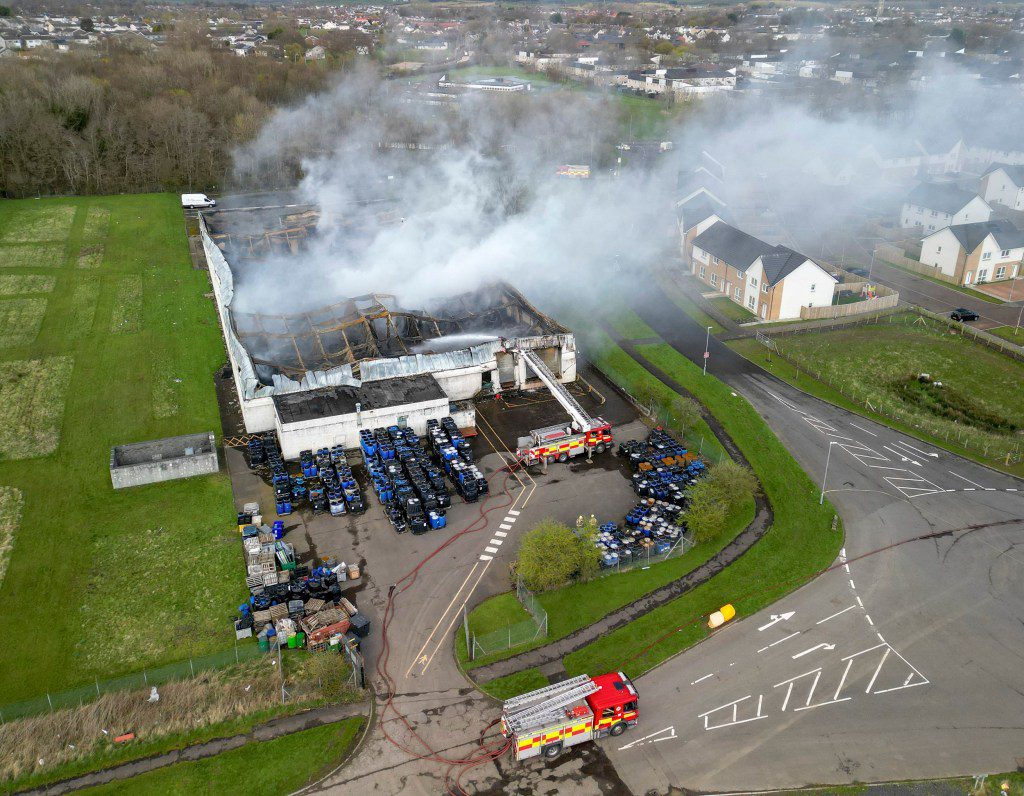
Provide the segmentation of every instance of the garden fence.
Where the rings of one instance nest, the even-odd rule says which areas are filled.
[[[470,659],[474,660],[479,657],[531,643],[546,636],[548,631],[548,615],[535,596],[523,583],[521,577],[517,582],[516,594],[517,598],[530,615],[530,618],[484,634],[471,634],[466,621],[465,628]]]

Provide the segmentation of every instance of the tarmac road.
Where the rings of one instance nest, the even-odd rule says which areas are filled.
[[[616,770],[633,793],[667,792],[670,787],[720,791],[947,776],[1015,769],[1024,750],[1024,584],[1019,575],[1024,562],[1024,484],[791,389],[712,339],[708,370],[748,398],[813,479],[821,480],[831,448],[826,489],[845,522],[846,545],[837,568],[759,614],[723,629],[705,642],[639,679],[643,728],[605,747]],[[705,332],[663,296],[656,295],[636,310],[662,337],[694,361],[702,360]],[[948,533],[857,559],[874,550],[935,531]]]

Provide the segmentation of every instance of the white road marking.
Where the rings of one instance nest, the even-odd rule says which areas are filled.
[[[479,564],[475,562],[464,580],[439,618],[421,647],[414,657],[414,661],[410,666],[406,673],[407,677],[415,664],[422,656],[444,618],[455,603],[471,578]]]
[[[848,574],[850,574],[850,571],[849,564],[845,564],[843,565],[844,571]]]
[[[1006,488],[1006,490],[1004,491],[1010,492],[1014,492],[1018,491],[1017,488]]]
[[[507,532],[501,531],[496,531],[494,536],[498,537],[503,538],[507,536]]]
[[[855,590],[856,587],[853,580],[851,579],[849,579],[850,588]]]
[[[791,638],[800,634],[800,631],[797,631],[766,646],[756,651],[760,653],[766,650]]]
[[[508,514],[515,516],[519,516],[521,512],[517,510],[510,510],[509,509]]]
[[[861,599],[858,595],[856,598],[859,607],[863,608],[864,607]]]
[[[874,623],[872,619],[869,614],[865,614],[865,617],[868,623],[873,627]]]
[[[964,488],[963,491],[975,491],[975,488],[971,487],[967,487],[969,488]]]
[[[490,565],[486,563],[481,569],[479,575],[473,585],[467,593],[461,604],[452,614],[452,618],[444,630],[440,633],[436,644],[426,661],[423,663],[422,668],[419,674],[423,675],[436,655],[441,645],[447,640],[455,622],[459,620],[461,611],[467,603],[482,579]]]
[[[496,547],[492,547],[488,546],[489,547],[485,547],[485,552],[489,553],[494,554],[498,552],[498,550]]]
[[[887,646],[884,654],[869,682],[867,688],[865,689],[865,693],[870,693],[873,686],[881,669],[889,655],[891,649]]]
[[[492,560],[493,557],[488,555],[481,554],[479,557],[480,562],[481,561],[488,561]]]
[[[513,523],[515,522],[517,518],[511,516],[507,516],[503,519],[505,523]]]
[[[949,471],[951,475],[952,475],[976,487],[984,489],[983,485],[973,481],[959,474],[952,471]]]
[[[499,524],[499,528],[506,531],[510,531],[512,528],[512,526],[508,524]]]
[[[884,444],[882,447],[894,454],[900,457],[902,462],[909,462],[914,465],[919,467],[922,466],[920,462],[908,456],[904,453]]]
[[[619,752],[642,744],[646,743],[655,743],[661,741],[673,739],[677,737],[674,726],[670,726],[631,742],[619,748]],[[666,733],[671,733],[668,735],[663,735]],[[664,736],[659,738],[658,736]]]
[[[852,605],[848,607],[823,619],[815,623],[817,624],[821,624],[826,622],[850,610],[853,610],[856,606]]]
[[[498,539],[491,539],[489,543],[491,545],[495,546],[499,546],[502,544],[502,540]]]
[[[834,650],[836,646],[835,644],[821,643],[814,646],[792,656],[791,656],[794,660],[821,649],[828,651]]]
[[[691,686],[701,682],[709,678],[714,676],[714,673],[710,673],[703,676],[691,682]]]
[[[863,427],[851,422],[850,425],[855,428],[874,437],[878,436],[877,434]]]
[[[815,669],[781,682],[774,685],[773,688],[777,688],[783,685],[789,685],[781,710],[784,712],[788,705],[789,701],[795,682],[812,674],[816,675],[815,686],[822,671],[821,666]]]
[[[914,451],[919,454],[927,456],[934,458],[938,458],[940,454],[925,451],[915,447],[904,441],[898,440],[896,444]]]
[[[781,621],[787,621],[795,615],[795,611],[790,611],[779,615],[771,614],[771,621],[764,625],[758,628],[758,632],[763,631],[771,627],[775,624]]]

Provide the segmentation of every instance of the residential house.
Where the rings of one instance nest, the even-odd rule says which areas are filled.
[[[304,61],[321,61],[326,59],[326,49],[321,45],[318,44],[305,51]]]
[[[687,259],[694,274],[701,280],[763,320],[776,320],[800,317],[801,307],[828,306],[832,304],[835,286],[839,281],[813,260],[785,246],[769,244],[718,219],[692,238]]]
[[[949,226],[928,235],[922,240],[921,263],[936,267],[945,275],[954,279],[957,284],[965,285],[1016,278],[1024,258],[1024,233],[1007,220],[994,220]]]
[[[1016,166],[999,163],[990,166],[982,175],[979,193],[989,203],[998,203],[1015,210],[1024,212],[1024,166]]]
[[[992,211],[991,206],[982,198],[972,191],[965,190],[952,183],[921,183],[908,194],[902,206],[900,218],[901,227],[908,228],[920,226],[927,232],[933,232],[948,226],[988,221],[991,217]]]

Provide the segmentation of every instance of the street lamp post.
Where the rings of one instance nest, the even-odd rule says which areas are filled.
[[[837,441],[830,441],[826,461],[825,471],[823,476],[820,496],[819,501],[819,505],[823,505],[823,501],[825,492],[825,488],[832,447],[833,445],[837,444]]]
[[[712,328],[710,325],[707,329],[706,342],[704,355],[703,360],[703,373],[702,375],[706,376],[707,367],[707,363],[709,358],[709,345],[710,333]]]

